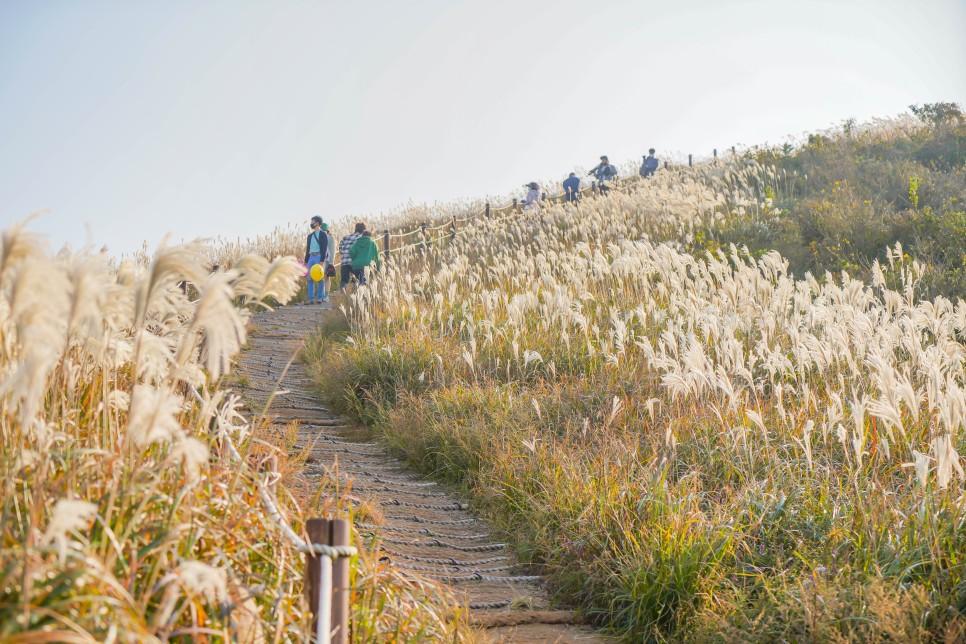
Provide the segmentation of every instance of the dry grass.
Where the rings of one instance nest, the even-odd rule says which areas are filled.
[[[845,639],[921,641],[961,635],[966,607],[966,516],[961,459],[966,419],[966,303],[917,296],[922,267],[896,246],[865,282],[848,275],[792,276],[777,252],[754,258],[739,248],[695,257],[687,253],[694,234],[745,211],[776,217],[765,187],[785,185],[783,173],[737,158],[724,164],[672,171],[577,207],[556,207],[499,223],[477,222],[446,247],[403,255],[346,304],[350,336],[330,349],[323,388],[332,401],[380,429],[393,446],[437,474],[463,483],[515,541],[521,554],[546,570],[562,597],[631,640],[713,639],[714,632],[729,640]]]
[[[269,484],[258,471],[267,456],[280,455],[282,479],[273,488],[292,529],[302,533],[304,512],[319,512],[326,503],[346,511],[329,480],[310,493],[299,481],[300,454],[286,459],[296,428],[276,433],[254,426],[224,383],[233,357],[245,343],[249,308],[291,298],[303,269],[293,257],[235,256],[230,270],[210,271],[212,248],[199,243],[170,246],[116,266],[107,256],[86,251],[51,254],[40,237],[19,224],[3,232],[0,253],[0,579],[0,639],[7,641],[112,641],[217,640],[248,642],[304,641],[308,628],[302,597],[302,557],[262,505],[259,489]],[[459,639],[465,632],[437,586],[399,577],[365,551],[352,566],[357,583],[353,596],[355,638],[360,641]],[[231,455],[232,444],[240,451],[240,461]]]

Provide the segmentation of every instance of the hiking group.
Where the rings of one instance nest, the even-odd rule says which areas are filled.
[[[600,163],[588,172],[588,176],[593,176],[595,185],[601,194],[606,193],[610,188],[608,184],[617,178],[618,172],[615,166],[610,163],[608,157],[605,155],[600,157]],[[580,189],[581,179],[572,171],[562,184],[564,191],[564,201],[568,203],[576,203],[580,201],[581,195]],[[539,184],[534,181],[524,185],[528,190],[522,204],[525,209],[542,207],[545,196],[541,194]],[[640,176],[647,178],[653,176],[659,168],[660,162],[655,156],[655,149],[651,148],[643,159],[639,172]]]
[[[339,255],[339,291],[343,292],[354,279],[359,286],[366,286],[366,270],[375,262],[377,270],[382,267],[379,249],[370,232],[363,223],[356,223],[354,231],[341,239],[336,250],[335,238],[320,216],[315,215],[310,222],[311,231],[307,237],[304,262],[307,270],[307,304],[317,304],[328,302],[332,286],[330,282],[336,278],[336,255]],[[613,182],[618,175],[617,169],[609,161],[606,155],[600,157],[600,163],[589,172],[587,176],[593,176],[599,191],[605,194],[609,189],[608,182]],[[572,171],[563,182],[565,202],[576,203],[580,201],[580,178]],[[542,207],[544,198],[537,183],[531,182],[525,185],[528,190],[522,206],[527,209]],[[660,166],[653,147],[644,158],[640,171],[642,177],[652,177]],[[315,266],[320,266],[318,270],[313,271]]]
[[[336,277],[336,253],[335,238],[320,216],[313,216],[310,222],[311,231],[307,237],[304,263],[307,269],[307,304],[328,302],[331,289],[330,281]],[[342,238],[338,246],[339,262],[339,290],[343,292],[353,279],[361,286],[367,285],[366,269],[375,262],[377,270],[382,267],[378,246],[363,223],[357,223],[353,232]],[[313,269],[317,264],[321,269],[313,273]]]

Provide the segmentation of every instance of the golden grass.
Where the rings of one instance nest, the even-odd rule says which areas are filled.
[[[326,508],[349,512],[329,479],[309,492],[298,471],[305,454],[288,455],[296,427],[278,433],[254,426],[225,382],[234,356],[245,343],[249,309],[293,297],[303,270],[291,255],[235,256],[228,270],[209,271],[215,250],[199,242],[161,248],[155,253],[116,265],[106,256],[88,251],[49,253],[42,238],[20,224],[3,231],[0,247],[0,472],[3,486],[0,527],[0,639],[6,641],[120,641],[209,640],[251,642],[302,641],[307,636],[308,618],[302,597],[303,557],[263,507],[259,490],[270,484],[260,471],[266,458],[280,456],[281,480],[271,487],[291,528],[302,534],[304,516]],[[467,632],[436,585],[402,578],[364,551],[354,564],[353,621],[357,641],[419,640],[427,636],[459,640]]]
[[[777,218],[770,195],[785,188],[787,176],[744,158],[674,171],[580,205],[553,207],[500,222],[476,222],[445,247],[405,253],[345,303],[349,337],[329,350],[322,387],[332,402],[377,427],[392,445],[431,471],[464,484],[516,542],[520,553],[547,571],[561,596],[632,641],[699,639],[730,632],[734,639],[933,639],[962,633],[966,603],[966,514],[961,457],[966,419],[966,303],[916,295],[923,268],[896,245],[864,280],[848,275],[793,276],[777,252],[754,257],[737,247],[697,256],[688,253],[695,233],[751,211]]]

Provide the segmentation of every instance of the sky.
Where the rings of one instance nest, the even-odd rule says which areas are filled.
[[[954,101],[966,106],[966,6],[964,0],[752,0],[630,1],[514,0],[226,1],[0,0],[0,229],[39,212],[29,227],[46,233],[53,246],[107,245],[114,254],[130,253],[147,240],[154,247],[169,232],[175,241],[200,237],[248,237],[319,214],[327,221],[362,219],[406,205],[523,192],[522,184],[592,167],[603,153],[616,163],[637,160],[653,146],[661,157],[709,156],[714,148],[783,142],[845,121],[898,115],[912,103]]]

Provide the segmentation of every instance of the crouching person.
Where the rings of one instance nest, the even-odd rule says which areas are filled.
[[[376,243],[372,238],[371,231],[366,230],[362,234],[352,245],[349,251],[351,262],[352,273],[361,287],[367,283],[366,276],[366,269],[375,261],[377,270],[381,269],[381,261],[378,247]]]

